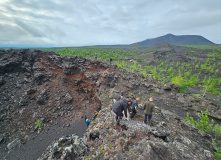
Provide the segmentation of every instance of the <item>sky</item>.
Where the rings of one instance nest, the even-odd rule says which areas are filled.
[[[221,44],[221,0],[0,0],[0,45],[13,45],[20,46],[24,45],[35,46],[58,46],[62,47],[71,46],[101,45],[120,44],[129,44],[151,38],[162,36],[170,33],[176,35],[200,35],[215,43]]]

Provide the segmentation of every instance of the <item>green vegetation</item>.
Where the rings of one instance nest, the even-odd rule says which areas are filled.
[[[101,147],[101,151],[104,156],[105,153],[105,151],[102,145]]]
[[[143,59],[134,59],[136,55],[148,53],[153,51],[146,47],[110,48],[112,47],[97,47],[75,48],[47,49],[40,49],[46,51],[52,51],[62,56],[67,56],[65,55],[74,56],[78,56],[94,60],[94,55],[97,54],[99,61],[108,62],[110,57],[112,57],[113,61],[112,65],[116,65],[121,68],[130,71],[136,72],[146,77],[151,78],[156,81],[164,84],[168,82],[171,82],[178,85],[180,92],[185,92],[187,88],[194,87],[200,87],[204,93],[208,92],[212,94],[219,95],[221,96],[220,90],[221,82],[220,72],[221,66],[221,62],[217,62],[217,57],[221,56],[221,45],[214,45],[210,46],[206,45],[187,45],[188,47],[192,47],[200,49],[204,47],[201,46],[214,47],[218,50],[212,49],[209,57],[203,62],[200,60],[194,59],[196,60],[185,62],[179,62],[169,61],[161,59],[162,60],[155,59],[156,65],[141,65],[138,63],[147,61]],[[190,51],[187,53],[191,55],[198,53],[195,51]],[[129,62],[130,58],[134,60],[133,62]],[[165,57],[165,55],[159,55],[159,57]]]
[[[195,96],[199,98],[201,98],[202,95],[200,94],[192,94]]]
[[[199,118],[196,122],[192,117],[189,117],[189,113],[187,111],[187,116],[185,121],[195,126],[200,130],[204,132],[211,132],[212,128],[213,124],[214,126],[214,121],[212,120],[209,124],[208,110],[207,108],[205,115],[202,110],[200,115],[199,113]]]
[[[209,75],[208,79],[206,75],[203,81],[202,80],[203,85],[202,85],[204,89],[203,91],[206,92],[206,91],[212,93],[212,94],[216,94],[220,96],[221,96],[221,94],[219,90],[221,89],[217,88],[216,87],[220,85],[221,85],[221,77],[218,78],[216,74],[212,77],[210,76]]]
[[[201,114],[199,114],[199,119],[195,121],[193,118],[194,117],[190,117],[188,112],[187,111],[187,116],[185,120],[183,120],[193,125],[200,130],[204,132],[209,133],[213,132],[215,134],[215,138],[212,143],[214,148],[217,151],[214,154],[216,159],[219,160],[221,160],[221,140],[220,142],[221,136],[221,126],[217,124],[215,126],[213,119],[209,122],[208,111],[208,109],[207,108],[205,115],[201,110]]]
[[[105,61],[109,61],[110,56],[113,60],[114,61],[128,61],[129,59],[133,59],[133,56],[145,53],[148,53],[152,51],[148,51],[147,47],[135,47],[121,48],[117,48],[99,47],[87,47],[85,48],[70,48],[52,49],[40,49],[43,51],[52,51],[62,56],[67,56],[65,55],[73,56],[77,56],[86,58],[90,59],[94,59],[95,54],[99,55],[98,56],[98,60]],[[142,59],[137,59],[137,61],[145,61]]]
[[[42,128],[42,121],[41,120],[37,120],[35,123],[37,128],[38,127],[41,131],[42,130],[41,126]]]
[[[114,137],[114,135],[112,134],[110,134],[110,137]]]
[[[177,45],[179,46],[190,47],[200,49],[211,49],[216,50],[217,49],[221,49],[221,45],[219,44],[189,44],[187,45]],[[191,52],[193,52],[192,50]]]
[[[110,148],[114,147],[110,144],[108,144],[108,147]]]

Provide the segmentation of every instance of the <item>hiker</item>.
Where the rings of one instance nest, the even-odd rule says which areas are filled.
[[[88,119],[86,119],[87,128],[89,126],[90,122],[90,120]]]
[[[128,105],[131,104],[131,99],[128,99],[124,98],[114,103],[111,108],[112,108],[114,112],[116,115],[116,121],[118,126],[120,123],[120,119],[124,118],[123,117],[123,112],[124,110],[124,114],[128,122],[129,120],[129,116],[128,118],[127,113]]]
[[[147,100],[144,105],[144,110],[145,116],[144,123],[149,125],[150,127],[151,117],[152,119],[152,114],[155,110],[154,103],[153,104],[153,99],[151,96],[149,99],[149,103]],[[148,124],[147,121],[147,116],[148,118]]]
[[[123,98],[124,94],[124,92],[122,90],[121,92],[120,96],[121,94],[121,100]]]
[[[112,60],[111,56],[110,59],[110,65],[112,61]]]
[[[133,118],[138,111],[138,103],[140,100],[139,96],[138,98],[137,96],[136,101],[135,99],[132,103],[132,109],[131,120]]]
[[[87,128],[89,126],[90,122],[89,118],[88,120],[85,114],[85,117],[84,115],[85,123],[87,124]]]
[[[95,56],[95,60],[97,60],[97,56],[98,56],[96,52]]]

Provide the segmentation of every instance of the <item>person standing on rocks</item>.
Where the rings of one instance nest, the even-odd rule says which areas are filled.
[[[153,104],[153,99],[154,98],[150,97],[148,102],[147,100],[144,105],[144,110],[145,116],[144,123],[150,125],[153,112],[155,111],[154,102]],[[147,120],[147,116],[148,118],[148,123]]]
[[[97,60],[97,56],[98,56],[96,52],[95,56],[95,60]]]
[[[123,98],[124,94],[124,92],[122,90],[121,92],[120,96],[121,94],[121,100]]]
[[[139,96],[138,98],[137,96],[136,101],[135,99],[132,103],[132,110],[131,119],[134,118],[135,115],[138,111],[138,103],[140,100]]]
[[[120,121],[123,117],[123,112],[124,110],[124,114],[128,122],[129,120],[129,116],[128,118],[127,113],[128,105],[132,104],[131,103],[131,99],[127,99],[125,98],[121,99],[121,100],[114,103],[111,108],[112,108],[114,112],[116,115],[116,121],[118,126],[120,123]]]
[[[89,126],[90,122],[89,118],[88,120],[85,114],[85,117],[84,115],[85,123],[87,124],[87,128]]]
[[[112,62],[112,58],[110,56],[110,65]]]
[[[89,118],[88,120],[87,118],[86,121],[85,121],[87,125],[87,128],[89,126],[90,122]]]

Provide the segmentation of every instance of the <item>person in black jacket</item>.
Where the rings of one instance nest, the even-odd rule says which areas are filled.
[[[135,115],[138,111],[138,103],[140,100],[139,96],[138,98],[137,96],[136,101],[135,99],[132,103],[132,110],[131,119],[134,118]]]
[[[121,124],[120,123],[120,119],[124,118],[123,117],[123,112],[124,110],[124,114],[128,121],[129,121],[129,116],[128,118],[127,113],[128,105],[131,104],[131,100],[129,98],[128,100],[124,98],[122,99],[121,100],[114,103],[111,108],[112,108],[115,114],[116,114],[116,117],[117,125]]]

